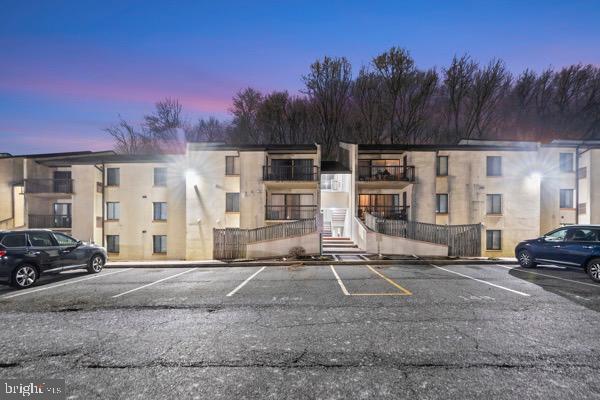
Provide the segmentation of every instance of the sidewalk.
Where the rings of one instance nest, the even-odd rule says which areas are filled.
[[[104,268],[176,268],[189,267],[204,268],[229,267],[283,266],[298,265],[312,266],[323,265],[426,265],[434,264],[437,265],[482,265],[491,264],[512,265],[517,263],[516,258],[500,258],[496,259],[480,258],[430,258],[426,259],[416,258],[407,258],[409,259],[386,260],[342,260],[338,261],[294,260],[281,261],[275,260],[237,261],[231,261],[227,262],[216,260],[188,261],[176,260],[171,261],[167,260],[155,261],[120,261],[108,262]]]

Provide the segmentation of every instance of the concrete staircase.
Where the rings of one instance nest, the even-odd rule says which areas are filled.
[[[365,254],[350,238],[342,237],[323,237],[323,254],[330,255],[334,254],[338,255]]]

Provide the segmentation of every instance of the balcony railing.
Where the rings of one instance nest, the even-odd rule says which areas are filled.
[[[66,193],[64,194],[72,193],[73,185],[73,179],[25,179],[25,192],[28,193]]]
[[[72,224],[72,219],[71,215],[39,215],[29,214],[29,228],[71,228]]]
[[[318,180],[319,174],[319,168],[315,166],[263,166],[263,180],[268,181],[314,181]]]
[[[414,179],[414,166],[359,166],[358,171],[358,177],[359,181],[408,181],[412,182]]]
[[[379,218],[392,219],[404,220],[408,220],[408,210],[409,206],[359,206],[358,210],[358,214],[359,218],[364,219],[365,213],[368,213]]]
[[[265,220],[297,220],[304,219],[315,218],[316,214],[317,206],[315,205],[296,206],[272,205],[267,205],[266,207]]]

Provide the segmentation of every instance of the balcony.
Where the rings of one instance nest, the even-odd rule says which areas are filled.
[[[308,219],[316,217],[317,205],[301,205],[297,206],[283,205],[266,205],[265,220],[291,220]]]
[[[386,182],[390,181],[395,182],[401,181],[408,182],[414,181],[414,166],[359,166],[358,171],[358,181],[377,182]]]
[[[36,193],[45,194],[49,193],[60,194],[69,194],[73,193],[73,179],[25,179],[25,193]]]
[[[291,181],[316,182],[319,178],[319,168],[316,166],[302,166],[297,165],[293,166],[263,166],[263,181]]]
[[[364,219],[364,214],[369,213],[375,216],[380,218],[402,220],[408,220],[408,212],[409,206],[358,206],[358,214],[359,218]]]
[[[31,228],[58,229],[67,229],[72,227],[72,219],[71,215],[48,215],[30,214],[28,219],[29,223],[28,227]]]

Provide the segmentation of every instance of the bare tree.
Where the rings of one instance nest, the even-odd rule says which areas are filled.
[[[201,119],[194,125],[185,128],[185,137],[187,142],[226,142],[228,139],[228,127],[226,123],[220,121],[212,116],[207,119]]]
[[[260,143],[262,139],[260,130],[258,128],[256,118],[259,106],[263,100],[262,94],[253,88],[246,88],[235,95],[233,99],[233,104],[230,111],[233,115],[234,136],[233,141],[240,143]]]
[[[116,152],[124,154],[138,154],[151,152],[153,149],[151,138],[147,136],[142,132],[136,129],[122,118],[118,123],[108,128],[104,129],[114,140],[114,148]]]
[[[352,97],[353,103],[356,109],[357,121],[354,127],[354,136],[356,140],[365,143],[380,143],[383,141],[386,122],[386,115],[384,102],[385,90],[382,80],[379,75],[369,71],[363,67],[360,71],[352,87]]]
[[[391,49],[375,57],[372,61],[373,65],[382,78],[388,94],[388,115],[390,139],[391,144],[397,141],[398,131],[396,125],[397,106],[402,93],[407,87],[415,68],[413,60],[407,50],[393,46]]]
[[[324,57],[323,60],[318,60],[311,64],[309,73],[303,77],[306,88],[305,92],[313,103],[320,121],[320,128],[318,138],[322,146],[324,155],[331,157],[334,153],[334,146],[339,141],[343,129],[345,108],[348,101],[351,83],[351,66],[345,57],[337,58]]]
[[[464,55],[460,58],[454,57],[449,67],[443,71],[444,77],[444,88],[448,108],[446,113],[447,119],[447,141],[451,142],[455,141],[463,135],[469,135],[474,127],[473,115],[468,112],[466,102],[473,85],[474,75],[479,66],[468,55]]]

